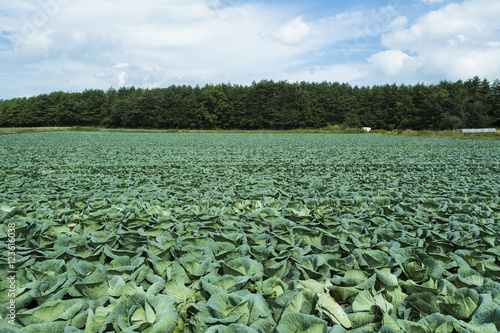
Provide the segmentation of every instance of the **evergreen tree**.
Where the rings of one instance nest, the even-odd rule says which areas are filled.
[[[409,86],[395,84],[369,87],[353,87],[346,83],[331,82],[313,83],[263,80],[247,86],[226,84],[199,86],[171,86],[166,88],[144,89],[132,87],[111,88],[106,91],[92,89],[71,93],[61,91],[25,98],[15,98],[8,100],[0,100],[0,126],[86,126],[181,129],[290,129],[307,127],[314,128],[330,125],[342,125],[346,127],[357,127],[364,126],[383,129],[454,129],[464,127],[483,127],[500,126],[500,80],[491,82],[476,76],[464,82],[459,80],[455,82],[442,81],[437,85],[420,84]]]

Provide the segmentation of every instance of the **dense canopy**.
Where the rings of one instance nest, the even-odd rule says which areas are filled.
[[[86,132],[57,132],[0,136],[0,236],[6,240],[9,225],[15,224],[16,269],[16,331],[82,333],[105,332],[284,332],[463,332],[492,333],[500,331],[500,146],[494,141],[467,141],[370,135],[334,135],[186,133],[151,134]],[[0,332],[8,332],[9,284],[5,256],[0,265]],[[5,241],[0,247],[7,254]]]
[[[437,85],[392,85],[361,87],[338,83],[298,83],[263,81],[247,86],[226,84],[199,86],[171,86],[166,88],[146,89],[131,87],[123,87],[117,90],[88,90],[73,93],[57,92],[26,98],[18,98],[0,101],[0,127],[47,126],[91,126],[129,128],[188,129],[276,129],[317,128],[329,125],[341,125],[347,127],[367,127],[389,130],[396,129],[429,130],[454,129],[466,127],[500,127],[500,83],[497,79],[491,84],[485,79],[475,77],[466,81],[449,82],[444,81]]]

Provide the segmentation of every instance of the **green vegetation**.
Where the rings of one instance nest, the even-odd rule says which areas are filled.
[[[69,130],[71,128],[69,127],[16,127],[10,127],[4,128],[6,127],[0,127],[0,135],[5,134],[17,134],[21,133],[42,132],[63,131]]]
[[[344,83],[296,83],[264,81],[245,86],[227,84],[207,85],[203,87],[179,86],[151,89],[128,87],[106,90],[88,90],[72,93],[57,92],[26,98],[17,98],[0,101],[0,127],[85,126],[116,128],[226,130],[232,129],[245,130],[288,130],[302,128],[317,129],[335,125],[350,128],[369,127],[382,130],[443,130],[465,128],[500,127],[500,81],[489,82],[475,77],[466,81],[449,82],[444,81],[437,85],[390,85],[367,87],[354,87]]]
[[[34,133],[0,136],[0,234],[4,240],[15,224],[17,331],[26,332],[366,332],[495,332],[500,330],[500,146],[495,141],[429,139],[403,136],[369,135],[175,133],[167,134],[95,132]],[[11,327],[6,316],[10,302],[7,260],[5,254],[0,261],[0,326]],[[1,242],[2,252],[7,253],[7,242]]]
[[[13,128],[0,128],[0,134],[15,134],[37,132],[66,131],[84,131],[89,132],[93,131],[110,132],[135,133],[279,133],[290,134],[294,133],[301,134],[357,134],[374,135],[378,134],[387,135],[410,136],[436,138],[442,138],[466,140],[500,140],[500,132],[492,133],[484,133],[464,134],[457,130],[430,131],[426,130],[419,131],[407,130],[403,131],[399,130],[394,130],[390,131],[384,130],[374,130],[367,132],[358,128],[346,128],[342,126],[335,125],[316,129],[312,128],[302,128],[291,130],[197,130],[148,129],[103,129],[96,127],[84,127],[80,126],[68,127],[47,127],[33,128],[29,127]]]

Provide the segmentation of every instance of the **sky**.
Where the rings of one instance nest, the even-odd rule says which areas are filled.
[[[353,0],[349,1],[337,0],[140,0],[0,0],[0,99],[38,95],[55,91],[75,92],[87,89],[106,89],[127,86],[151,88],[175,85],[235,84],[248,85],[255,81],[266,80],[298,82],[346,82],[352,85],[365,86],[388,84],[433,84],[445,80],[451,81],[464,80],[477,76],[492,81],[500,76],[500,0]]]

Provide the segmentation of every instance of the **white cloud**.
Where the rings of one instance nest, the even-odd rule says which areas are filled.
[[[420,70],[413,78],[429,81],[444,79],[454,80],[459,79],[466,79],[473,76],[492,78],[500,77],[499,49],[494,47],[489,48],[484,46],[492,46],[491,42],[498,38],[498,32],[500,28],[500,2],[493,0],[470,0],[459,3],[454,3],[446,5],[439,9],[428,13],[417,19],[410,28],[399,28],[385,34],[382,38],[383,45],[392,50],[399,50],[415,54],[416,59],[421,65]]]
[[[497,35],[500,24],[498,17],[500,13],[500,2],[492,0],[469,0],[458,4],[454,3],[443,7],[439,10],[433,11],[421,17],[412,27],[409,31],[404,31],[403,36],[412,37],[419,36],[419,33],[424,33],[429,37],[435,40],[439,41],[450,36],[465,35],[475,39],[480,39],[492,35]],[[411,44],[411,41],[406,42]]]
[[[469,39],[465,36],[463,35],[458,35],[448,40],[448,44],[451,46],[455,46],[465,42]]]
[[[330,41],[339,41],[357,39],[362,40],[377,37],[382,33],[389,29],[392,22],[403,24],[404,16],[399,16],[397,10],[391,6],[387,6],[375,11],[348,11],[336,15],[324,17],[315,22],[310,23],[312,34],[319,34],[324,38],[330,38]]]
[[[440,3],[444,1],[445,0],[421,0],[421,2],[428,4]]]
[[[282,73],[278,76],[280,80],[286,80],[292,82],[299,82],[303,81],[308,82],[325,82],[323,81],[332,82],[336,81],[339,82],[356,82],[361,81],[366,78],[369,73],[366,65],[362,65],[353,63],[351,64],[324,66],[314,66],[309,68],[305,68],[293,73]]]
[[[127,74],[126,72],[120,72],[118,75],[118,85],[122,86],[126,84],[126,80]]]
[[[111,0],[88,0],[84,2],[65,0],[47,0],[58,2],[58,7],[47,12],[32,0],[20,0],[12,11],[21,13],[27,23],[11,25],[5,29],[14,33],[15,44],[12,51],[0,53],[0,59],[22,66],[30,66],[33,70],[52,75],[55,80],[76,82],[79,75],[83,78],[80,82],[92,82],[96,88],[125,85],[146,86],[166,86],[172,84],[196,84],[230,82],[247,84],[254,80],[280,77],[281,73],[304,76],[301,67],[314,68],[311,58],[322,58],[328,61],[332,52],[326,50],[334,43],[366,35],[365,24],[370,17],[380,28],[384,23],[376,13],[347,12],[308,22],[293,9],[267,4],[244,1],[171,0],[167,1],[144,0],[140,2],[133,0],[123,0],[119,4]],[[338,68],[333,64],[327,64],[325,68]],[[44,16],[38,22],[33,18]]]
[[[385,35],[382,40],[383,44],[389,47],[416,51],[431,44],[438,46],[443,46],[449,39],[454,38],[459,35],[467,36],[473,40],[480,40],[492,36],[496,36],[497,32],[500,27],[500,20],[497,19],[500,12],[500,2],[492,0],[469,0],[462,3],[455,3],[447,5],[440,9],[429,13],[421,17],[408,29],[401,29]]]
[[[299,16],[294,19],[285,23],[285,24],[278,29],[274,36],[281,42],[285,44],[293,45],[297,45],[301,43],[310,33],[310,29],[308,25],[303,20],[303,16]]]
[[[410,74],[414,74],[416,69],[419,67],[418,60],[414,57],[412,57],[402,51],[398,50],[389,50],[376,53],[367,59],[369,63],[373,64],[375,70],[383,75],[388,78],[393,78],[397,77],[402,74],[403,71]]]
[[[126,63],[118,63],[114,65],[113,68],[117,69],[121,69],[130,67],[130,64]]]
[[[23,94],[23,77],[29,94],[54,90],[82,90],[86,88],[106,89],[110,86],[132,85],[145,87],[166,86],[173,84],[197,84],[226,82],[246,84],[263,79],[282,79],[296,81],[346,81],[357,84],[379,84],[388,81],[405,83],[460,79],[472,76],[500,77],[499,58],[500,0],[465,0],[445,5],[434,0],[422,1],[435,4],[439,9],[431,11],[421,4],[411,7],[399,1],[381,8],[361,9],[357,6],[339,13],[333,4],[322,12],[312,15],[298,2],[268,2],[248,0],[123,0],[118,3],[114,0],[18,0],[5,3],[0,12],[0,70],[3,74],[0,86],[2,93],[13,91],[13,86]],[[429,11],[418,16],[414,9]],[[16,82],[11,86],[4,82]]]
[[[497,48],[500,47],[500,42],[492,41],[488,42],[485,45],[489,47]]]
[[[119,2],[91,0],[83,2],[69,1],[37,24],[33,18],[40,16],[43,10],[35,5],[26,7],[34,1],[20,1],[15,11],[22,12],[28,23],[6,26],[2,28],[14,33],[15,44],[12,51],[0,53],[0,59],[16,62],[19,66],[28,65],[43,71],[51,71],[55,74],[62,74],[57,69],[69,61],[92,65],[86,70],[93,70],[93,76],[103,81],[101,85],[132,84],[136,85],[149,84],[165,85],[173,83],[194,83],[182,81],[198,78],[218,82],[231,80],[232,76],[250,75],[257,71],[263,73],[282,70],[291,64],[295,66],[301,62],[296,59],[305,49],[290,49],[289,44],[297,45],[309,35],[309,28],[300,16],[293,19],[288,10],[277,11],[272,7],[249,3],[220,5],[199,0],[173,0],[161,2],[150,0],[140,2],[129,0]],[[260,37],[263,31],[276,31],[281,43]],[[128,68],[115,68],[123,63],[129,63]]]
[[[393,20],[392,20],[388,26],[388,30],[397,30],[404,29],[408,23],[408,19],[407,17],[402,15],[397,17]]]

